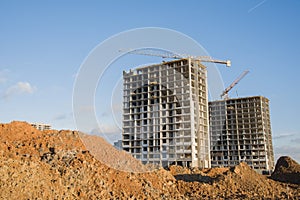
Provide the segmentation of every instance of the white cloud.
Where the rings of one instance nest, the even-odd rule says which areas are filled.
[[[8,79],[0,74],[0,84],[5,83],[7,80]]]
[[[280,146],[276,146],[274,149],[275,159],[275,163],[277,159],[281,156],[289,156],[293,159],[297,161],[299,164],[300,162],[300,146],[284,145]]]
[[[23,94],[32,94],[36,89],[37,88],[33,86],[29,83],[27,82],[19,82],[14,85],[10,86],[5,92],[3,96],[3,98],[7,99],[13,96]]]
[[[288,132],[286,133],[277,134],[275,135],[274,133],[273,138],[274,140],[279,139],[288,138],[292,137],[296,135],[296,132]]]
[[[71,112],[69,113],[61,113],[54,116],[53,120],[65,120],[69,118],[73,117],[73,113]]]
[[[290,140],[292,141],[290,142],[298,144],[300,143],[300,138],[295,138]]]
[[[59,114],[55,116],[54,119],[55,120],[64,120],[68,117],[67,116],[66,114]]]
[[[6,83],[8,79],[7,78],[7,73],[10,71],[6,69],[2,70],[0,70],[0,84]]]

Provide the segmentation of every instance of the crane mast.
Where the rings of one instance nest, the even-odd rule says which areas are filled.
[[[228,93],[235,85],[239,83],[240,80],[246,76],[249,72],[249,70],[244,71],[235,81],[233,81],[231,85],[225,89],[221,95],[221,98],[228,99]]]

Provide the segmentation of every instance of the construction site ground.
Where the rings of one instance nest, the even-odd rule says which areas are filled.
[[[246,164],[242,163],[232,168],[190,169],[172,165],[168,170],[151,166],[146,166],[123,151],[118,151],[103,139],[97,136],[92,136],[74,131],[65,130],[59,131],[55,130],[41,131],[35,129],[25,122],[15,122],[7,124],[0,124],[0,198],[5,199],[300,199],[300,165],[289,157],[282,157],[278,160],[274,173],[269,177],[257,173]]]

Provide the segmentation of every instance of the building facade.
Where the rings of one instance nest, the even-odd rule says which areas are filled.
[[[212,167],[225,166],[233,166],[238,164],[243,161],[260,173],[269,172],[274,169],[274,156],[272,142],[272,138],[270,118],[269,101],[267,98],[260,96],[251,97],[231,99],[209,102],[210,135],[211,149],[211,163]]]
[[[200,61],[188,58],[137,68],[123,73],[123,121],[122,144],[123,150],[130,152],[136,158],[140,160],[145,164],[148,163],[157,164],[166,167],[173,164],[185,166],[206,168],[210,166],[210,149],[208,121],[208,105],[207,74],[206,67],[201,64]]]
[[[37,123],[31,123],[31,126],[41,131],[46,130],[50,130],[51,129],[51,125],[47,124]]]

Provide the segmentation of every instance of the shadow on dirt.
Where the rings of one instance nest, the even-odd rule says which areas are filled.
[[[194,182],[209,183],[209,184],[213,183],[216,179],[217,178],[212,178],[208,176],[204,176],[199,174],[178,174],[180,175],[175,175],[176,180],[181,180],[187,182]]]

